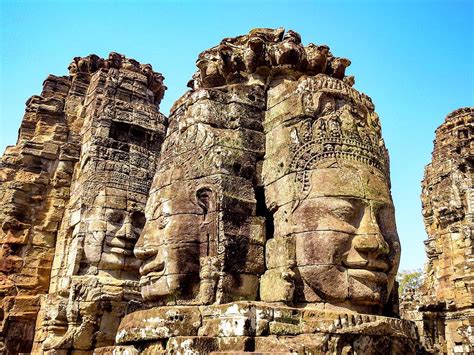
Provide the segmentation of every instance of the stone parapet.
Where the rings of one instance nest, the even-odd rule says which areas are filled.
[[[261,302],[234,302],[229,304],[197,307],[174,306],[168,307],[158,307],[136,312],[125,316],[118,328],[116,343],[135,347],[139,352],[152,346],[162,347],[163,351],[184,354],[190,352],[202,353],[236,351],[255,353],[266,352],[299,353],[337,353],[346,352],[376,353],[381,350],[385,353],[397,353],[401,351],[408,354],[415,354],[418,350],[418,332],[413,322],[394,318],[347,312],[335,312],[306,308],[296,308]]]

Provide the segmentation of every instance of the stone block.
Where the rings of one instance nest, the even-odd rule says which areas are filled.
[[[117,332],[116,341],[119,344],[125,344],[133,341],[163,339],[178,336],[192,336],[197,335],[198,330],[201,325],[201,316],[198,307],[175,306],[171,307],[162,307],[139,311],[126,315],[123,319]]]
[[[266,271],[264,275],[262,275],[260,282],[260,299],[265,302],[292,302],[295,288],[294,277],[295,279],[295,273],[289,268],[282,267],[284,268],[277,268]]]

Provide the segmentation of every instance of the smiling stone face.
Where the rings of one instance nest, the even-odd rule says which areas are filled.
[[[267,270],[261,281],[261,299],[268,301],[282,301],[306,304],[326,303],[369,313],[381,313],[391,294],[400,256],[400,247],[395,224],[394,210],[390,192],[386,152],[380,134],[380,124],[369,99],[343,83],[327,77],[318,75],[278,85],[269,91],[270,108],[266,113],[266,154],[261,175],[265,186],[266,204],[274,217],[274,235],[267,243]],[[277,293],[271,285],[279,285]]]
[[[104,195],[100,194],[96,200],[104,200],[104,203],[98,203],[84,214],[85,216],[81,224],[80,234],[82,234],[84,239],[84,255],[81,264],[84,264],[82,273],[89,273],[89,270],[96,269],[107,272],[120,270],[129,271],[138,271],[139,263],[133,255],[133,249],[145,223],[145,216],[139,205],[130,203],[128,208],[120,208],[114,203],[107,203]]]
[[[335,303],[351,302],[355,304],[380,305],[386,303],[392,288],[397,268],[400,249],[394,218],[394,211],[388,188],[381,178],[372,170],[361,164],[347,164],[336,168],[319,168],[313,171],[309,180],[313,187],[306,198],[297,204],[290,202],[280,207],[275,213],[275,240],[283,240],[294,247],[294,263],[301,278],[296,280],[296,302],[315,302],[328,301]]]
[[[189,185],[177,182],[158,190],[147,210],[148,220],[135,248],[135,255],[143,262],[140,268],[142,296],[147,300],[167,299],[174,295],[184,299],[193,299],[198,296],[200,284],[200,256],[205,257],[205,253],[209,254],[216,232],[216,215],[213,189],[209,186],[196,188],[193,184]]]
[[[226,91],[202,89],[184,96],[180,105],[176,105],[170,119],[170,123],[146,207],[146,224],[134,251],[136,256],[143,262],[140,268],[140,285],[143,298],[160,304],[198,304],[223,303],[235,300],[254,300],[257,294],[259,275],[263,273],[264,262],[262,218],[256,215],[256,203],[254,186],[256,182],[257,160],[262,157],[264,140],[261,123],[263,92],[259,86],[236,86]]]

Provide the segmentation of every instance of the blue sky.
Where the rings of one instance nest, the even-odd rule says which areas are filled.
[[[74,56],[83,56],[94,53],[105,57],[111,50],[123,53],[143,63],[148,62],[165,76],[168,89],[160,110],[167,115],[174,101],[185,92],[187,83],[195,69],[195,60],[201,51],[219,43],[222,38],[243,34],[256,27],[282,27],[300,32],[304,43],[328,44],[335,55],[348,58],[353,62],[347,72],[356,76],[355,88],[371,96],[382,122],[383,135],[391,156],[392,188],[402,249],[401,269],[421,268],[425,260],[423,241],[426,237],[421,216],[420,187],[424,166],[430,161],[434,131],[448,113],[460,107],[474,105],[474,2],[469,0],[355,1],[277,1],[204,1],[102,1],[21,1],[1,0],[0,5],[0,151],[15,143],[26,100],[29,96],[40,93],[42,83],[48,74],[66,75],[68,64]]]

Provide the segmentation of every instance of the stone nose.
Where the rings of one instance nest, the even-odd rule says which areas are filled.
[[[137,238],[137,234],[134,230],[133,226],[131,222],[131,220],[128,216],[126,217],[125,217],[123,222],[121,226],[117,232],[115,233],[115,237],[126,239],[131,239],[136,240]]]
[[[354,237],[353,241],[353,245],[356,250],[360,252],[371,253],[377,256],[389,253],[389,246],[380,233],[375,233],[371,234],[359,234]]]
[[[367,206],[356,235],[353,240],[353,246],[357,251],[371,254],[375,258],[379,256],[390,252],[388,244],[384,238],[372,208],[371,206]]]
[[[148,224],[146,224],[141,233],[135,245],[134,250],[134,255],[139,259],[144,261],[158,254],[158,249],[150,245],[150,237],[149,233],[151,233],[151,229],[150,229]]]

